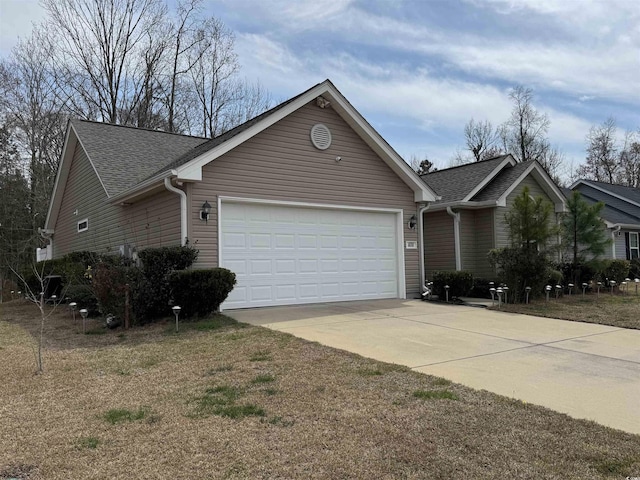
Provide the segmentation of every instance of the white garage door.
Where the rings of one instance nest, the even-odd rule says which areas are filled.
[[[382,298],[395,298],[399,296],[399,263],[396,213],[301,207],[267,204],[223,202],[221,207],[220,264],[237,274],[237,285],[223,305],[224,309],[279,305]]]

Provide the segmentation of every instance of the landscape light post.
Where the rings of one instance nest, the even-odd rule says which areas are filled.
[[[449,300],[449,291],[450,287],[449,285],[445,285],[444,287],[446,296],[446,301],[448,304]]]
[[[585,293],[586,289],[588,286],[588,284],[586,283],[582,283],[582,294],[583,298],[585,297]]]
[[[75,312],[77,307],[77,303],[75,302],[71,302],[70,304],[69,302],[69,307],[72,313],[72,315],[74,323],[74,325],[76,320],[75,316]]]
[[[558,284],[555,287],[555,296],[556,300],[557,300],[559,296],[559,292],[562,290],[562,286]]]
[[[546,302],[548,305],[549,299],[549,295],[552,287],[550,285],[546,285],[545,289],[546,295]]]
[[[505,298],[504,303],[507,304],[508,302],[508,293],[509,289],[505,284],[502,288],[503,292],[505,296]]]
[[[611,295],[613,295],[613,291],[615,286],[616,286],[616,281],[612,280],[611,279],[609,283],[610,285],[610,291]]]
[[[172,308],[172,312],[174,313],[176,321],[176,334],[178,331],[178,320],[181,309],[181,307],[179,306],[173,306]]]
[[[489,290],[491,295],[492,301],[492,306],[496,305],[495,304],[495,299],[496,289],[493,287],[492,286]]]
[[[600,289],[602,285],[602,282],[598,281],[600,282],[597,282],[597,299],[599,299],[599,295]]]
[[[87,333],[86,332],[86,319],[88,315],[88,310],[83,308],[84,309],[80,309],[79,312],[82,317],[83,321],[83,334]]]
[[[569,292],[569,296],[573,295],[572,294],[572,290],[574,286],[573,282],[568,284]]]
[[[500,287],[499,286],[496,290],[496,292],[498,296],[498,305],[499,309],[501,308],[502,300],[503,289]]]
[[[526,304],[529,304],[529,296],[530,294],[531,288],[532,287],[528,286],[526,288],[525,286],[526,298]]]

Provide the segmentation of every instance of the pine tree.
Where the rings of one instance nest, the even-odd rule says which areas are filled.
[[[605,205],[601,202],[590,205],[584,200],[578,191],[574,191],[567,202],[567,213],[563,216],[562,229],[563,242],[566,247],[571,249],[572,255],[572,262],[575,266],[588,260],[592,260],[603,254],[611,241],[606,234],[606,226],[600,215]]]

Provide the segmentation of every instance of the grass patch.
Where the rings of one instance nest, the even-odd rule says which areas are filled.
[[[591,465],[598,473],[609,476],[613,475],[623,477],[629,478],[629,476],[639,473],[631,470],[636,460],[632,459],[603,458],[592,461]]]
[[[279,393],[279,390],[278,390],[274,388],[267,388],[263,390],[264,393],[269,396],[273,396]]]
[[[444,378],[439,378],[436,378],[433,382],[434,385],[439,386],[447,386],[451,385],[452,382]]]
[[[272,360],[272,357],[269,351],[257,351],[252,354],[249,358],[249,360],[255,362],[268,361]]]
[[[615,326],[622,328],[640,329],[640,296],[635,296],[635,290],[630,290],[629,293],[623,294],[617,293],[612,295],[602,290],[599,296],[593,293],[582,296],[582,294],[566,295],[557,299],[553,298],[548,303],[543,299],[533,301],[529,304],[503,304],[500,310],[510,312],[545,317]],[[498,310],[497,306],[490,308]]]
[[[448,390],[417,390],[413,392],[413,397],[421,399],[440,399],[459,400],[459,397],[455,393]]]
[[[98,438],[94,437],[81,437],[76,442],[78,447],[84,449],[96,449],[98,446],[100,442]]]
[[[139,410],[133,411],[126,409],[112,409],[106,412],[103,416],[104,420],[113,425],[124,422],[130,422],[142,420],[146,418],[150,411],[150,407],[143,406],[138,409]]]
[[[280,416],[275,416],[266,420],[268,424],[284,427],[289,427],[294,425],[295,421],[291,420],[287,420]]]
[[[249,416],[266,416],[264,409],[253,404],[237,404],[236,402],[241,395],[240,391],[237,387],[226,385],[222,385],[206,389],[204,395],[196,398],[193,402],[195,405],[195,411],[189,416],[194,417],[204,417],[214,415],[237,419]]]
[[[107,334],[107,329],[106,329],[102,327],[97,327],[97,328],[86,330],[85,335],[103,335]]]
[[[261,384],[270,383],[275,381],[275,377],[273,375],[267,374],[260,374],[252,379],[251,382],[253,384]]]
[[[362,376],[368,377],[375,376],[379,376],[383,375],[383,372],[378,368],[361,368],[357,370],[357,373]]]
[[[233,365],[229,364],[224,364],[217,367],[210,369],[208,369],[205,373],[206,376],[212,376],[218,374],[216,373],[228,372],[233,370]]]
[[[225,315],[221,314],[214,314],[214,315],[206,319],[196,321],[191,323],[189,322],[184,322],[189,328],[198,331],[208,331],[220,329],[224,327],[233,326],[237,326],[239,322]]]

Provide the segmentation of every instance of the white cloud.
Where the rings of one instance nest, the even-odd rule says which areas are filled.
[[[5,56],[9,54],[11,50],[17,43],[19,38],[25,38],[30,37],[32,22],[38,22],[44,19],[45,15],[45,11],[39,4],[39,0],[0,0],[0,55]]]

